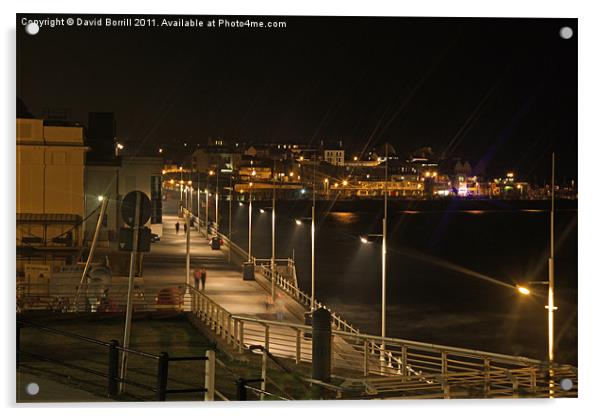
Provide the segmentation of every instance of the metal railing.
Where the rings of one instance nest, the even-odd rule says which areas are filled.
[[[77,293],[77,287],[79,283],[74,281],[70,283],[63,281],[59,283],[45,284],[37,284],[17,283],[17,312],[37,310],[43,310],[57,312],[70,312],[74,311],[85,312],[121,313],[126,310],[127,300],[128,284],[126,280],[120,281],[113,280],[107,283],[98,282],[88,283],[78,298],[75,309],[73,303]],[[133,312],[175,311],[190,310],[189,301],[186,297],[186,284],[164,284],[150,283],[136,279],[133,294]]]
[[[368,386],[367,390],[380,393],[418,390],[415,385],[426,391],[436,389],[444,396],[463,394],[471,391],[472,386],[481,386],[472,390],[486,397],[502,397],[506,395],[528,395],[536,397],[548,397],[551,391],[557,397],[577,395],[577,368],[567,365],[553,364],[554,374],[552,381],[547,363],[534,359],[393,338],[387,338],[334,329],[331,362],[333,370],[346,375],[363,377]],[[252,345],[262,345],[274,356],[290,359],[297,363],[312,361],[311,326],[288,322],[273,321],[231,314],[203,293],[192,289],[192,312],[228,344],[240,352]],[[564,378],[569,378],[575,386],[569,392],[560,389],[560,381]]]
[[[130,386],[153,393],[156,401],[165,401],[168,394],[197,393],[204,393],[204,400],[209,401],[214,400],[215,390],[215,351],[207,350],[205,356],[189,356],[171,357],[165,352],[154,354],[120,346],[118,341],[114,340],[107,342],[57,329],[44,326],[36,323],[18,319],[17,324],[16,344],[17,360],[17,369],[21,366],[22,357],[26,356],[38,361],[52,363],[65,369],[69,369],[106,379],[106,395],[110,398],[118,398],[120,384]],[[105,369],[98,365],[97,357],[87,357],[86,362],[78,365],[72,360],[54,357],[24,350],[22,346],[22,333],[24,328],[29,328],[46,333],[81,342],[85,344],[106,348],[106,353]],[[205,361],[204,385],[201,387],[168,389],[168,377],[170,362],[189,362],[192,361]],[[143,381],[135,380],[131,376],[119,377],[119,370],[120,354],[126,353],[147,360],[151,360],[151,363],[145,362],[142,367],[147,368],[155,365],[156,373],[144,376]],[[154,385],[148,384],[152,378],[156,379]],[[40,350],[42,345],[37,344],[36,349]]]

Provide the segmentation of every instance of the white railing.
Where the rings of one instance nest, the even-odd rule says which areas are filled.
[[[550,387],[548,368],[546,363],[534,359],[393,338],[384,338],[384,351],[380,347],[383,337],[354,333],[333,329],[333,335],[331,364],[334,373],[349,375],[356,374],[376,392],[385,393],[404,391],[419,391],[437,390],[442,397],[458,397],[473,387],[486,397],[498,397],[523,395],[542,397],[549,395]],[[200,291],[191,288],[193,314],[233,348],[242,352],[251,345],[261,345],[274,356],[290,359],[297,363],[312,361],[312,351],[311,326],[288,322],[273,321],[231,314]],[[571,366],[554,364],[553,391],[556,397],[577,395],[577,369]],[[569,391],[562,390],[559,383],[562,378],[571,378],[575,387]]]

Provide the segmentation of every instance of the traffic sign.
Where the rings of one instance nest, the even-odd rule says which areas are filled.
[[[140,194],[140,209],[139,226],[143,225],[151,218],[151,202],[147,195],[140,191],[130,191],[125,197],[122,202],[121,209],[122,218],[127,225],[134,228],[137,194]]]
[[[119,243],[118,247],[120,251],[133,251],[133,237],[134,235],[133,228],[125,227],[121,227],[119,231]],[[138,246],[136,251],[141,252],[150,252],[151,244],[151,229],[147,227],[143,227],[138,230]]]

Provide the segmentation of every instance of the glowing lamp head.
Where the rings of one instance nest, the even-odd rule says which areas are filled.
[[[263,213],[261,214],[265,213],[265,211],[262,207],[259,211],[261,212],[259,213]]]
[[[361,235],[360,240],[363,244],[367,244],[369,242],[367,238],[363,236],[362,237]]]
[[[302,225],[302,224],[301,220],[297,219],[295,221],[296,225]]]
[[[523,295],[529,295],[531,293],[529,289],[528,288],[523,286],[518,285],[516,286],[519,293]]]
[[[239,206],[243,206],[243,203],[241,202],[239,202]]]
[[[101,202],[104,200],[104,196],[103,195],[99,195],[98,197],[98,201],[102,201]]]
[[[342,184],[344,185],[342,186],[344,186],[348,185],[348,181],[346,180],[344,180]]]

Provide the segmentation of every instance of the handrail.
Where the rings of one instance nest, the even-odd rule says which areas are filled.
[[[365,340],[372,340],[380,343],[384,340],[385,343],[394,344],[400,344],[429,350],[435,352],[445,351],[457,353],[461,355],[477,356],[479,358],[487,357],[499,360],[510,361],[514,363],[519,362],[537,365],[545,364],[540,360],[517,356],[513,356],[502,354],[442,345],[389,337],[383,338],[379,336],[363,334],[350,334],[349,332],[337,330],[332,330],[333,334],[350,338],[355,338]],[[312,326],[288,322],[272,321],[263,319],[238,315],[231,315],[232,319],[243,321],[252,322],[264,325],[268,325],[293,328],[311,332]]]

